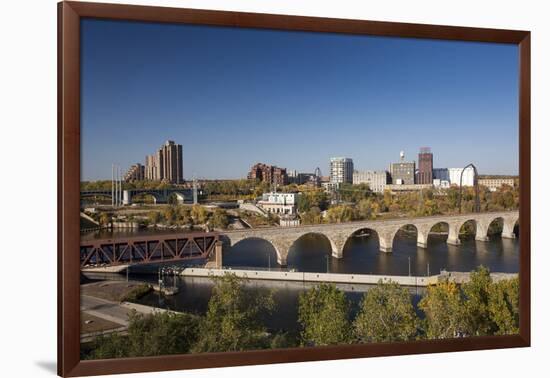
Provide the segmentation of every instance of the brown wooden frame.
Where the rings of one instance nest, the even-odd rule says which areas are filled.
[[[229,366],[383,356],[530,346],[530,32],[506,30],[323,18],[159,7],[73,2],[58,3],[58,375],[63,376],[76,376]],[[369,344],[220,353],[176,355],[156,357],[85,361],[80,361],[79,258],[80,235],[79,228],[80,141],[80,17],[172,23],[180,23],[274,29],[452,40],[519,44],[519,94],[520,214],[521,233],[520,244],[520,335],[476,337],[392,343]]]

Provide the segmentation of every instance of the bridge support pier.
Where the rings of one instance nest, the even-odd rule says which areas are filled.
[[[460,245],[461,243],[460,239],[459,238],[459,233],[461,225],[462,224],[449,224],[449,231],[447,240],[447,244],[452,245]]]
[[[344,246],[348,236],[347,234],[335,232],[328,232],[324,235],[329,239],[331,246],[331,253],[332,257],[339,259],[343,258],[343,252]]]
[[[503,230],[501,237],[503,238],[510,239],[515,239],[516,237],[515,233],[513,232],[509,233],[505,233]]]
[[[514,230],[516,219],[504,219],[503,225],[503,229],[501,237],[503,238],[510,239],[515,239],[516,237]]]
[[[452,245],[460,245],[461,243],[460,239],[458,238],[452,238],[448,237],[447,242],[447,244]]]
[[[489,241],[489,239],[487,235],[488,234],[488,230],[489,224],[485,223],[481,221],[476,221],[476,233],[475,240],[478,241]]]
[[[132,195],[130,190],[124,190],[123,193],[123,197],[122,202],[123,200],[123,205],[130,205],[132,202]]]
[[[421,248],[427,248],[428,246],[428,233],[424,234],[425,233],[418,232],[417,237],[417,246]]]
[[[217,269],[221,269],[223,266],[223,243],[219,241],[217,241],[215,247],[215,268]]]
[[[379,246],[380,251],[386,253],[392,253],[393,235],[379,235]]]

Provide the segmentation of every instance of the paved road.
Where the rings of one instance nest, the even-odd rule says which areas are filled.
[[[163,312],[167,310],[142,305],[125,302],[121,303],[116,302],[85,295],[81,295],[81,300],[80,307],[81,311],[85,312],[98,317],[124,326],[128,326],[128,314],[135,309],[138,313],[149,314],[158,311]]]

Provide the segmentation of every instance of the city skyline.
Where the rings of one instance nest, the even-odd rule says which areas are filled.
[[[481,174],[518,174],[517,46],[511,45],[434,41],[393,38],[177,25],[165,25],[109,21],[83,20],[82,107],[82,180],[109,179],[111,163],[119,163],[124,170],[143,159],[166,140],[174,140],[183,145],[184,180],[193,176],[210,179],[245,178],[251,165],[262,162],[303,172],[313,172],[317,166],[327,176],[331,156],[351,157],[357,170],[388,170],[390,163],[397,162],[399,151],[404,150],[407,161],[417,161],[420,146],[432,146],[435,168],[464,166],[473,161]]]

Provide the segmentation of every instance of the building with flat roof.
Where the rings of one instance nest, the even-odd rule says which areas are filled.
[[[297,203],[301,193],[290,193],[270,192],[262,194],[262,199],[258,201],[257,206],[266,211],[272,213],[279,215],[292,215],[296,214]]]
[[[146,180],[154,180],[163,181],[174,184],[179,184],[183,183],[183,160],[182,145],[177,144],[173,141],[168,140],[159,148],[155,154],[146,156],[145,161],[144,175]]]
[[[417,184],[432,184],[433,176],[433,155],[429,147],[422,147],[418,155],[418,171],[416,181]]]
[[[248,179],[254,180],[258,180],[263,182],[267,182],[274,185],[286,185],[288,182],[288,177],[286,168],[282,168],[275,166],[267,164],[261,163],[255,163],[251,168],[247,176]]]
[[[478,184],[481,186],[485,186],[486,187],[491,191],[496,191],[501,187],[504,185],[511,186],[509,187],[514,187],[515,185],[515,179],[513,178],[482,178],[478,180]]]
[[[341,157],[334,157],[330,159],[330,182],[334,184],[349,183],[351,184],[353,181],[353,161],[351,158]]]
[[[462,182],[462,186],[473,186],[475,173],[473,167],[469,167],[465,169],[463,175],[462,172],[464,168],[437,168],[433,169],[433,179],[438,181],[443,185],[447,185],[443,182],[448,181],[449,185],[453,185],[460,186],[461,175],[462,173]]]
[[[374,192],[383,193],[385,189],[389,179],[389,175],[387,171],[380,171],[369,170],[365,171],[353,171],[353,185],[364,184],[368,184],[369,188]]]
[[[391,184],[396,185],[411,185],[415,184],[415,161],[409,162],[405,161],[405,155],[402,150],[400,153],[400,161],[396,163],[392,163],[390,166]]]
[[[433,188],[433,184],[387,184],[386,189],[393,193],[406,192],[411,192],[425,190]]]

